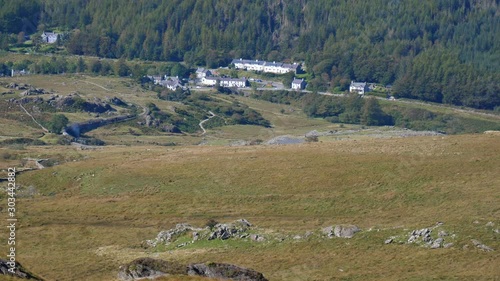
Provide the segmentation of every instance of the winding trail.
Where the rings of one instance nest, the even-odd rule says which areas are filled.
[[[23,105],[19,103],[20,107],[24,110],[27,115],[31,117],[34,122],[42,128],[42,130],[48,133],[50,131],[44,127],[38,122],[36,120],[23,106]]]
[[[208,113],[212,115],[210,116],[206,119],[201,121],[199,124],[200,127],[203,131],[202,135],[206,134],[206,130],[203,126],[203,123],[207,122],[207,121],[216,116],[212,111],[208,111],[210,112]]]

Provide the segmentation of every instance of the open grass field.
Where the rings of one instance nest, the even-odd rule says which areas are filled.
[[[393,139],[360,139],[286,146],[245,146],[246,147],[186,146],[187,147],[109,146],[96,150],[78,150],[67,146],[28,147],[22,150],[9,150],[13,159],[21,159],[23,157],[66,157],[61,165],[18,175],[22,195],[18,198],[18,258],[30,270],[48,280],[115,280],[119,265],[139,257],[149,256],[188,262],[225,262],[256,269],[270,280],[494,280],[500,278],[499,233],[494,231],[500,227],[500,137],[494,135],[431,136]],[[266,233],[303,234],[314,230],[314,235],[306,239],[278,241],[271,239],[261,243],[228,239],[197,242],[181,249],[155,250],[140,247],[146,239],[153,239],[159,231],[168,229],[183,221],[202,227],[208,219],[227,222],[244,217]],[[440,227],[455,236],[449,249],[429,249],[414,244],[384,244],[384,240],[391,236],[406,235],[413,230],[435,225],[437,221],[445,223]],[[355,224],[363,230],[351,239],[320,238],[320,228],[336,224]],[[471,245],[471,239],[476,239],[496,250],[492,252],[483,252]],[[9,160],[2,167],[16,165],[17,160]],[[32,193],[26,196],[22,191],[31,186]],[[3,217],[6,217],[6,208],[0,209]],[[6,252],[6,245],[1,245],[0,251]],[[196,279],[166,279],[166,280],[196,280]],[[0,235],[7,237],[6,229]]]

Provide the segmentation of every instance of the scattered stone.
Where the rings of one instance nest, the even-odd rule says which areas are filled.
[[[191,225],[182,223],[181,224],[177,224],[175,228],[168,230],[159,232],[155,240],[147,240],[146,243],[148,246],[153,247],[157,246],[160,243],[164,244],[168,244],[174,240],[179,236],[183,235],[189,231],[196,230]]]
[[[307,231],[304,236],[304,238],[308,238],[313,235],[313,232],[309,231]]]
[[[443,245],[443,248],[447,249],[452,247],[453,245],[453,243],[447,243]]]
[[[264,237],[257,234],[251,234],[249,237],[252,241],[261,242],[265,241],[265,238]]]
[[[351,238],[353,237],[355,233],[359,232],[360,230],[357,226],[353,225],[344,226],[340,225],[336,225],[333,231],[333,232],[336,237],[347,238]]]
[[[242,225],[247,227],[251,227],[252,225],[248,220],[244,219],[240,219],[236,221],[236,223],[240,223]]]
[[[494,251],[494,249],[481,243],[480,241],[473,239],[471,241],[473,245],[482,250],[488,252]]]
[[[432,242],[431,249],[436,249],[441,247],[443,242],[444,242],[444,239],[443,238],[440,238],[436,239],[436,240]]]
[[[489,222],[485,225],[488,227],[493,227],[495,224],[494,223],[490,221],[491,222]]]
[[[322,233],[326,235],[328,238],[332,238],[334,236],[333,231],[333,226],[328,226],[330,227],[326,227],[322,229]]]
[[[427,243],[431,243],[432,242],[432,238],[431,238],[430,234],[425,234],[423,238],[423,241]]]
[[[188,243],[182,243],[178,245],[177,244],[177,248],[185,247]]]
[[[171,262],[157,259],[149,258],[139,258],[127,264],[120,266],[118,276],[119,279],[125,281],[142,279],[147,278],[151,279],[172,274],[187,275],[187,270],[186,266],[175,262]]]
[[[292,238],[295,240],[299,240],[303,238],[299,235],[297,235]]]
[[[390,238],[386,240],[385,239],[384,244],[390,244],[394,241],[393,238]]]
[[[187,274],[190,276],[200,276],[220,279],[224,280],[251,281],[267,281],[263,274],[258,272],[254,270],[241,267],[235,265],[219,263],[209,263],[205,264],[192,264],[188,265]]]
[[[411,243],[415,242],[418,238],[418,236],[416,235],[411,235],[407,242],[410,243]]]
[[[193,241],[195,241],[199,240],[200,236],[199,238],[199,233],[197,232],[193,232],[192,235]]]
[[[3,275],[7,275],[16,277],[22,279],[27,279],[37,281],[43,281],[43,279],[34,275],[24,268],[20,263],[16,262],[14,262],[14,269],[15,267],[14,273],[8,272],[10,271],[8,270],[12,268],[11,264],[12,265],[10,261],[2,259],[0,259],[0,276]]]
[[[448,236],[448,233],[446,231],[442,230],[443,231],[439,231],[438,234],[439,237],[444,237]]]

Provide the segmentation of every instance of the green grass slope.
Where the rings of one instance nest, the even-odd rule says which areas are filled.
[[[109,147],[93,151],[79,151],[77,160],[42,170],[18,175],[17,182],[25,188],[31,186],[37,191],[33,196],[19,198],[18,258],[26,267],[50,280],[113,280],[120,264],[144,256],[178,260],[182,262],[226,262],[255,269],[271,280],[395,280],[458,279],[491,280],[499,277],[498,233],[494,232],[500,222],[500,179],[497,174],[500,163],[500,139],[492,134],[396,139],[367,139],[285,146],[216,147]],[[322,239],[317,235],[302,240],[281,242],[270,240],[264,243],[250,243],[233,240],[198,243],[182,249],[156,251],[140,247],[143,240],[155,238],[158,232],[181,222],[202,226],[210,218],[225,222],[244,217],[267,232],[297,234],[335,224],[357,224],[363,231],[351,239]],[[453,248],[432,250],[414,245],[396,244],[384,245],[384,240],[393,235],[405,235],[412,230],[431,226],[439,221],[444,223],[443,228],[456,235]],[[27,155],[71,153],[72,147],[30,147],[17,153]],[[497,250],[493,252],[481,252],[471,244],[471,239],[476,239]],[[490,220],[495,226],[485,226]]]

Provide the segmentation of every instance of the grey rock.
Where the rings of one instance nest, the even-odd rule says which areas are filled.
[[[341,225],[337,225],[334,229],[334,234],[336,237],[347,238],[352,238],[356,233],[360,231],[360,230],[357,226],[353,225],[349,225],[345,226]]]
[[[198,232],[193,232],[192,235],[193,241],[195,241],[199,240],[200,237]]]
[[[418,238],[418,236],[416,235],[411,235],[408,240],[407,242],[410,243],[414,243]]]
[[[22,279],[27,279],[35,281],[43,281],[43,279],[36,276],[31,273],[22,266],[19,262],[15,262],[14,265],[15,270],[13,274],[8,271],[12,268],[12,267],[9,261],[8,260],[0,259],[0,276],[5,275],[13,276],[14,277],[18,277],[14,280],[17,280],[17,278]],[[7,279],[10,280],[12,279]]]
[[[444,242],[444,239],[442,238],[438,238],[433,242],[441,244]]]
[[[429,234],[425,234],[423,238],[423,241],[426,242],[432,242],[432,239],[430,235]]]
[[[304,238],[308,238],[312,236],[313,234],[313,232],[309,231],[307,231],[304,236]]]
[[[120,266],[118,274],[118,279],[125,281],[142,279],[146,278],[150,278],[150,279],[171,274],[180,274],[185,275],[187,274],[187,270],[186,266],[173,262],[149,258],[139,258],[127,264]]]
[[[473,239],[470,241],[474,244],[473,245],[482,250],[488,252],[494,251],[494,249],[481,243],[480,241]]]
[[[442,230],[443,231],[439,231],[438,234],[439,237],[444,237],[448,236],[448,233],[446,231]]]
[[[452,243],[447,243],[443,245],[443,248],[447,249],[452,247],[454,244]]]
[[[208,240],[213,240],[217,238],[217,233],[215,232],[213,232],[209,235]]]
[[[187,274],[190,276],[200,276],[219,279],[222,280],[247,281],[267,281],[267,279],[260,273],[254,270],[241,267],[235,265],[218,263],[210,263],[206,264],[192,264],[188,265]]]
[[[330,227],[326,227],[322,229],[322,233],[326,235],[326,236],[330,238],[334,236],[333,230],[333,226],[328,226]]]
[[[243,218],[244,219],[240,219],[235,222],[239,223],[247,227],[251,227],[252,225],[249,221]]]
[[[386,240],[385,239],[384,244],[391,244],[393,242],[393,238],[390,238]]]
[[[443,238],[439,238],[437,239],[433,242],[432,243],[431,247],[432,249],[436,249],[441,247],[444,240]]]
[[[495,224],[494,223],[490,221],[491,222],[489,222],[485,225],[488,227],[493,227]]]
[[[295,240],[299,240],[303,238],[299,235],[296,235],[292,238]]]

